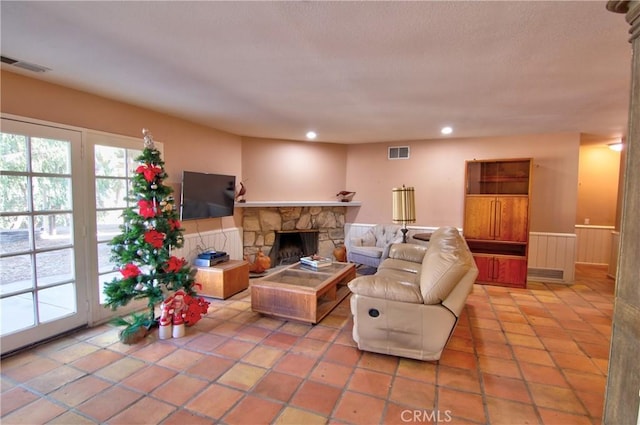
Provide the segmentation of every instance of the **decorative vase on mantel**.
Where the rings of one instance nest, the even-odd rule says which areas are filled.
[[[351,202],[351,201],[356,193],[357,192],[345,191],[341,191],[336,194],[336,197],[342,202]]]

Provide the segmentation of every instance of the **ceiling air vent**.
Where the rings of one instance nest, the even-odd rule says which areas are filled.
[[[3,56],[1,56],[0,59],[1,62],[10,65],[30,71],[35,72],[41,73],[46,72],[51,70],[51,69],[38,65],[23,61],[18,60]]]
[[[388,159],[390,160],[405,159],[409,159],[409,147],[407,146],[398,146],[396,147],[389,147],[388,150]]]

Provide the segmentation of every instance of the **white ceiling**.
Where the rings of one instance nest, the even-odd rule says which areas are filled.
[[[171,114],[239,135],[296,140],[303,140],[307,128],[316,130],[320,141],[351,143],[442,138],[439,129],[446,124],[454,127],[453,138],[565,132],[618,136],[626,133],[631,53],[624,16],[606,11],[606,1],[574,2],[490,2],[486,1],[394,2],[178,2],[26,2],[0,1],[2,55],[52,69],[41,75],[2,64],[5,69]]]

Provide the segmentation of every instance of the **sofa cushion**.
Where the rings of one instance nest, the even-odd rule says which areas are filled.
[[[438,242],[442,240],[449,240],[454,239],[461,238],[460,232],[456,227],[450,226],[443,226],[434,231],[430,237],[429,244],[432,242]]]
[[[383,247],[387,246],[391,243],[398,242],[402,240],[399,226],[391,225],[386,225],[384,226],[376,226],[374,231],[376,240],[375,245],[379,247]]]
[[[351,246],[350,250],[352,254],[357,254],[369,257],[376,258],[381,258],[384,250],[385,249],[373,246]]]
[[[389,269],[392,270],[398,270],[411,273],[415,275],[420,272],[421,266],[421,262],[416,262],[399,259],[391,258],[386,258],[378,267],[378,271]]]
[[[410,284],[414,286],[419,289],[419,283],[417,274],[411,271],[407,271],[396,269],[384,268],[386,269],[378,269],[375,275],[384,278],[397,281],[403,284]]]
[[[419,266],[422,262],[425,254],[427,250],[427,247],[423,245],[412,244],[408,243],[396,243],[390,246],[389,253],[389,257],[395,259],[408,261],[417,263]]]
[[[362,243],[362,247],[363,246],[373,247],[376,246],[376,235],[372,232],[368,232],[363,235],[361,239]]]
[[[376,275],[362,276],[356,278],[348,283],[348,287],[354,294],[359,295],[388,300],[418,304],[422,304],[422,299],[418,285],[403,278],[402,272],[395,272],[385,271],[376,273]]]
[[[469,264],[466,260],[466,255],[458,250],[445,252],[441,251],[425,256],[420,277],[420,290],[425,304],[437,304],[442,302],[465,274],[469,269]]]

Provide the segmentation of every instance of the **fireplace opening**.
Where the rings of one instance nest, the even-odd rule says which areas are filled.
[[[276,231],[274,243],[269,255],[273,266],[294,264],[299,261],[302,256],[309,256],[317,253],[318,245],[318,230],[300,230],[298,231]]]

